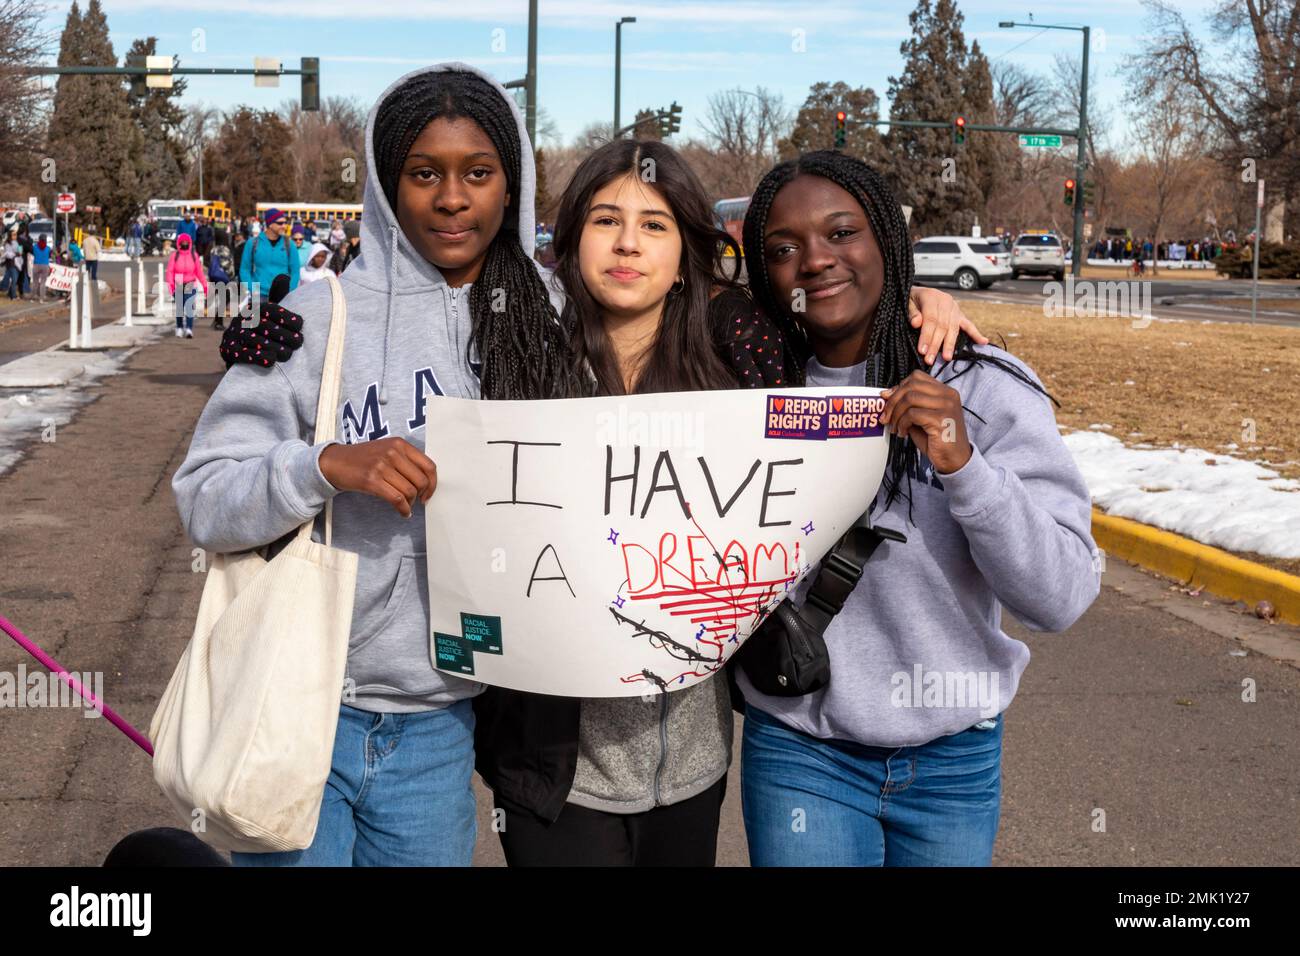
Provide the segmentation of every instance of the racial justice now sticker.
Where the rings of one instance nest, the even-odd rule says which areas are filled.
[[[818,396],[768,395],[767,401],[764,436],[768,438],[819,440],[881,436],[884,427],[879,418],[886,401],[879,396]]]

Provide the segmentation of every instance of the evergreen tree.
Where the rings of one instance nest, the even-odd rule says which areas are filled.
[[[77,192],[79,206],[90,204],[103,206],[102,220],[119,234],[141,205],[135,158],[143,143],[138,129],[133,121],[124,82],[119,75],[63,75],[58,78],[49,133],[49,155],[55,160],[58,184]],[[60,66],[117,66],[100,0],[90,0],[83,16],[74,0],[61,38],[58,62]]]
[[[971,124],[993,117],[992,88],[987,61],[977,48],[968,52],[962,30],[963,18],[954,0],[919,0],[909,19],[913,35],[900,46],[905,60],[902,76],[889,78],[890,119],[905,120],[950,121],[960,114]],[[968,233],[977,218],[983,217],[986,193],[997,174],[992,143],[978,141],[995,133],[968,133],[965,146],[955,146],[951,128],[935,129],[892,127],[886,141],[890,165],[889,178],[901,203],[912,206],[912,231],[926,233]]]
[[[178,101],[185,91],[186,81],[182,78],[175,78],[171,89],[149,89],[145,97],[131,100],[131,114],[141,134],[141,148],[135,157],[141,198],[178,198],[187,164],[186,150],[178,135],[186,115]],[[157,53],[155,36],[133,41],[129,55],[151,56]]]
[[[799,111],[791,135],[780,143],[780,158],[789,159],[810,151],[834,148],[835,115],[840,109],[846,112],[846,144],[843,151],[874,164],[881,160],[881,137],[877,128],[866,121],[879,119],[879,101],[875,92],[868,87],[852,88],[842,81],[833,83],[819,82],[814,84]]]

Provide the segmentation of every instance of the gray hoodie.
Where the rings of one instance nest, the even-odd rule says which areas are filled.
[[[1099,594],[1099,558],[1091,533],[1091,504],[1088,489],[1058,431],[1049,400],[1007,372],[984,364],[939,363],[930,372],[960,393],[973,453],[958,471],[940,476],[923,455],[911,480],[912,515],[901,497],[886,509],[882,492],[872,505],[872,523],[904,533],[907,543],[884,542],[870,559],[860,581],[824,635],[832,663],[830,685],[803,697],[777,698],[758,693],[741,671],[736,675],[747,702],[808,735],[888,748],[920,745],[994,717],[1009,707],[1029,657],[1029,648],[1000,629],[1004,607],[1034,631],[1066,631]],[[866,365],[828,369],[813,359],[807,364],[807,384],[822,386],[861,384]],[[975,346],[977,351],[1004,359],[1038,381],[1031,370],[1012,355],[990,346]],[[815,575],[809,574],[795,594],[801,603]]]
[[[270,544],[322,511],[327,500],[334,498],[333,545],[360,555],[347,670],[359,709],[382,712],[411,712],[437,708],[479,693],[483,685],[435,670],[430,659],[424,508],[418,501],[409,520],[381,499],[358,493],[339,493],[321,474],[317,460],[325,445],[311,445],[330,314],[330,283],[302,284],[281,303],[304,318],[304,343],[291,360],[265,369],[239,363],[227,372],[201,415],[188,455],[172,481],[182,520],[195,544],[225,554]],[[437,269],[417,252],[400,229],[375,174],[367,178],[361,227],[363,253],[340,277],[348,312],[338,424],[339,441],[350,443],[397,435],[423,450],[427,403],[437,395],[479,398],[479,382],[466,357],[471,325],[468,307],[469,285],[450,289]],[[506,91],[486,74],[457,62],[409,73],[387,88],[370,112],[366,132],[366,168],[375,170],[373,135],[378,104],[411,77],[433,70],[470,70],[486,77],[510,106],[523,144],[528,142],[523,117]],[[516,204],[522,248],[533,251],[535,174],[531,149],[524,148]]]

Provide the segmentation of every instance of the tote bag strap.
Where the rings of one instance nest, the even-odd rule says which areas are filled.
[[[325,278],[330,286],[332,302],[330,330],[324,361],[316,415],[314,444],[335,440],[337,410],[341,385],[342,354],[345,337],[347,315],[345,298],[336,275],[327,274]],[[329,547],[332,543],[332,498],[326,503],[324,533],[324,543]],[[298,533],[298,539],[309,539],[315,519],[304,523]]]

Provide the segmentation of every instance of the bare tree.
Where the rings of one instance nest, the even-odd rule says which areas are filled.
[[[199,196],[198,156],[201,145],[205,150],[221,124],[221,112],[216,108],[200,103],[191,103],[184,108],[184,116],[179,131],[179,138],[189,161],[182,191],[187,195]]]
[[[1243,159],[1250,158],[1259,162],[1258,176],[1268,179],[1283,202],[1287,232],[1295,232],[1300,218],[1300,4],[1293,0],[1222,0],[1208,19],[1212,36],[1208,41],[1194,34],[1178,6],[1166,0],[1143,0],[1150,17],[1144,51],[1129,61],[1129,68],[1144,88],[1155,88],[1170,80],[1194,92],[1194,99],[1214,134],[1212,149],[1224,166],[1238,172]]]
[[[15,71],[15,67],[49,61],[56,41],[54,35],[40,29],[46,11],[44,4],[19,0],[0,0],[0,156],[5,157],[0,172],[0,189],[5,193],[20,191],[25,195],[39,183],[38,160],[43,144],[51,106],[51,91],[44,88],[38,78],[23,76]]]
[[[1078,124],[1081,96],[1081,58],[1076,55],[1059,54],[1054,59],[1047,106],[1043,118],[1046,123],[1063,128],[1076,128]],[[1111,109],[1101,106],[1094,92],[1090,92],[1088,110],[1088,129],[1085,155],[1089,170],[1084,176],[1096,184],[1095,219],[1104,222],[1108,210],[1106,167],[1099,158],[1106,151],[1113,122]],[[1094,62],[1090,68],[1088,82],[1090,91],[1099,89],[1100,67]]]
[[[1196,111],[1190,110],[1176,83],[1170,82],[1143,96],[1144,109],[1133,130],[1138,154],[1150,171],[1144,192],[1149,221],[1152,225],[1153,243],[1158,248],[1167,221],[1176,206],[1194,205],[1197,199],[1186,189],[1197,168],[1204,160],[1196,146],[1205,133]]]
[[[726,195],[743,195],[751,192],[763,174],[779,160],[779,143],[789,136],[793,126],[794,114],[785,104],[782,96],[759,86],[754,92],[735,89],[713,94],[709,99],[705,117],[699,122],[705,138],[698,144],[703,150],[693,150],[697,163],[705,159],[705,152],[712,153],[715,160],[708,173],[701,173],[707,184],[712,179],[715,189]]]

